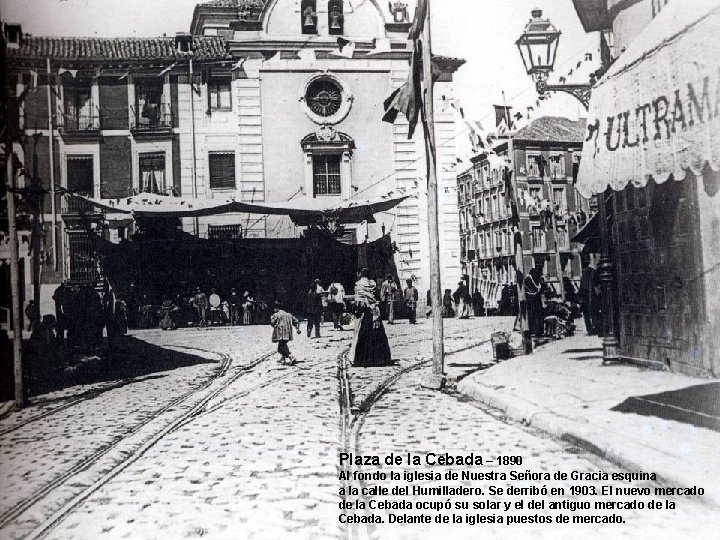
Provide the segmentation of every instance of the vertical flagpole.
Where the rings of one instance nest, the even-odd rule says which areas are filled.
[[[48,127],[49,129],[49,169],[51,200],[51,207],[52,221],[51,225],[53,269],[58,270],[57,230],[56,200],[56,190],[54,170],[54,128],[52,102],[52,96],[51,73],[50,59],[46,57],[47,87]]]
[[[524,287],[525,270],[524,259],[524,245],[522,231],[518,216],[518,223],[515,224],[517,228],[518,242],[513,237],[513,242],[515,246],[516,278],[518,305],[519,314],[523,339],[523,345],[524,353],[528,354],[532,353],[532,341],[529,326],[527,303]],[[517,210],[519,217],[519,211],[517,183],[515,176],[516,169],[515,165],[514,146],[508,111],[505,101],[505,94],[503,90],[503,104],[508,130],[508,156],[510,163],[510,169],[512,173],[511,183],[514,183],[513,188],[513,203]]]
[[[192,194],[193,198],[198,198],[197,177],[197,164],[195,126],[194,81],[193,59],[190,57],[189,64],[189,76],[190,98],[190,108],[191,120],[190,124],[191,132],[191,138],[192,160],[191,165],[192,187]],[[199,218],[195,217],[193,221],[194,236],[199,236]]]
[[[439,390],[445,385],[444,362],[444,337],[440,264],[439,227],[438,196],[436,153],[434,122],[434,101],[432,67],[430,1],[427,0],[427,6],[426,17],[423,30],[422,43],[423,84],[424,103],[421,109],[423,120],[428,182],[428,216],[430,259],[430,283],[433,325],[433,367],[431,376],[423,380],[422,385],[427,388]]]

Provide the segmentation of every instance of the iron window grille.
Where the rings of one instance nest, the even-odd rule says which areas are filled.
[[[332,154],[313,155],[313,178],[314,196],[329,196],[341,194],[341,176],[340,172],[341,160],[341,156]]]

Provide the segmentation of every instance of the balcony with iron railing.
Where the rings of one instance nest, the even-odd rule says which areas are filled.
[[[138,136],[145,134],[154,134],[171,133],[174,124],[172,110],[170,104],[161,104],[157,105],[149,104],[143,106],[141,111],[131,105],[131,124],[130,128],[133,135]]]
[[[99,208],[92,204],[82,197],[93,197],[92,191],[77,191],[72,194],[68,193],[62,198],[61,209],[61,213],[64,218],[89,219],[98,219],[102,217],[102,212]]]
[[[64,139],[91,138],[98,137],[101,129],[101,118],[99,108],[91,104],[90,106],[79,110],[73,107],[66,107],[58,116],[58,126],[59,132]]]

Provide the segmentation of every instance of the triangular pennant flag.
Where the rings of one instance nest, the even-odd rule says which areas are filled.
[[[176,62],[175,62],[161,71],[162,72],[158,73],[158,77],[162,77],[163,76],[169,72],[175,67],[176,67],[178,63]]]
[[[408,134],[408,139],[412,138],[415,130],[422,105],[421,70],[421,43],[416,43],[411,60],[411,68],[407,80],[401,87],[397,89],[385,100],[384,105],[385,114],[382,120],[394,124],[398,114],[402,112],[406,117],[409,123]]]
[[[302,49],[297,52],[298,59],[305,61],[311,61],[311,62],[316,60],[316,53],[314,49]]]
[[[282,55],[281,51],[278,51],[277,53],[265,61],[265,63],[272,63],[281,60],[282,56]]]
[[[388,53],[392,52],[389,38],[374,38],[374,47],[372,51],[366,53],[366,56],[370,56],[380,54]]]
[[[356,46],[355,42],[350,41],[342,38],[337,38],[338,49],[330,51],[330,55],[343,57],[349,59],[353,58]]]
[[[232,66],[231,71],[235,71],[241,69],[247,59],[248,58],[242,58]]]
[[[264,61],[258,58],[248,58],[245,62],[243,67],[246,74],[248,78],[258,78],[260,73],[260,68]]]

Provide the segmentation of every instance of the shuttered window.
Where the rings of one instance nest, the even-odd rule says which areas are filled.
[[[236,181],[235,178],[235,156],[234,152],[210,152],[209,157],[210,189],[234,189]]]
[[[72,192],[78,193],[84,195],[92,196],[94,188],[94,176],[93,155],[69,155],[67,158],[67,189]]]

